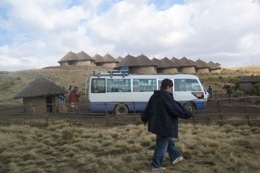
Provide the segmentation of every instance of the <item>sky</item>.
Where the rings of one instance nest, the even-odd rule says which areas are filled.
[[[96,54],[104,55],[108,53],[116,58],[119,56],[124,57],[129,54],[136,56],[143,54],[151,59],[155,57],[158,59],[175,57],[179,59],[186,57],[194,61],[200,59],[206,62],[212,61],[220,64],[222,68],[231,67],[253,66],[260,65],[260,0],[43,0],[0,0],[0,71],[15,71],[40,68],[59,65],[58,61],[70,51],[76,53],[83,51],[93,57]]]

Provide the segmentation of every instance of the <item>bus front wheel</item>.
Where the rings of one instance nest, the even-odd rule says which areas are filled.
[[[195,111],[195,108],[193,104],[191,102],[187,102],[189,103],[186,103],[183,105],[185,109],[186,109],[192,113],[196,112]]]
[[[128,113],[128,109],[126,105],[122,104],[118,104],[118,106],[117,104],[114,110],[115,115],[127,115]]]

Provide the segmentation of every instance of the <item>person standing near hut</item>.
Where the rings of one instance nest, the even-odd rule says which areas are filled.
[[[78,104],[80,100],[79,97],[80,99],[80,95],[78,89],[78,88],[79,87],[75,86],[72,91],[71,91],[69,96],[69,100],[71,104],[72,113],[73,112],[78,112],[79,114],[79,108]]]
[[[175,101],[172,95],[173,82],[169,79],[164,79],[161,84],[161,89],[157,91],[154,91],[154,93],[150,98],[142,115],[141,114],[141,119],[144,123],[148,123],[148,131],[156,135],[156,144],[152,161],[151,165],[152,167],[152,171],[160,171],[165,169],[162,164],[165,153],[167,151],[169,155],[171,163],[174,165],[179,162],[183,160],[183,156],[180,153],[175,146],[173,138],[178,138],[178,118],[187,119],[193,117],[192,113],[185,109],[179,102]]]
[[[213,91],[211,87],[212,86],[209,86],[207,91],[209,95],[209,98],[212,98],[213,96]]]

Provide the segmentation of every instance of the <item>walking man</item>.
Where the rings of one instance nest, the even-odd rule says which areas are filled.
[[[168,79],[164,79],[161,84],[161,89],[153,92],[154,93],[150,98],[146,107],[141,117],[141,118],[144,123],[148,123],[148,131],[152,133],[156,134],[156,144],[152,161],[151,165],[152,167],[152,171],[156,171],[165,170],[162,164],[166,150],[168,153],[172,164],[175,164],[183,160],[183,156],[180,153],[175,146],[173,138],[178,138],[178,118],[188,119],[192,117],[192,113],[187,110],[178,102],[173,99],[172,92],[173,84],[172,80]]]

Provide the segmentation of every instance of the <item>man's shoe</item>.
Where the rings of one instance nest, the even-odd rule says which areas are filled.
[[[172,162],[173,165],[178,164],[176,163],[181,162],[184,158],[181,156],[180,156],[173,161]]]
[[[157,168],[153,167],[152,166],[151,171],[162,171],[167,169],[164,167],[159,167]]]

